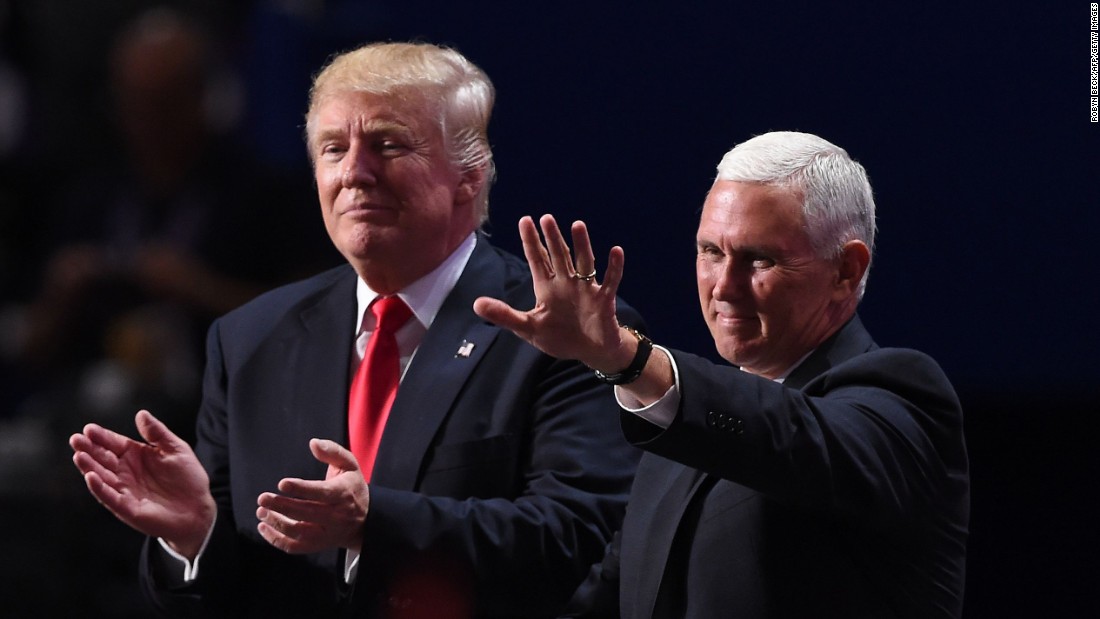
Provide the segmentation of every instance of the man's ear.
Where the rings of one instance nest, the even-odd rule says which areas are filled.
[[[459,203],[465,203],[473,201],[480,193],[486,181],[486,169],[479,167],[461,173],[461,177],[455,193],[455,200]]]
[[[860,283],[869,266],[871,256],[869,248],[862,240],[850,240],[844,244],[837,258],[837,266],[836,279],[834,287],[834,294],[837,299],[846,299],[856,294]]]

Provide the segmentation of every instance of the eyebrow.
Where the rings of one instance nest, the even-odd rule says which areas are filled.
[[[366,135],[389,134],[411,134],[412,130],[410,126],[395,121],[383,119],[372,119],[363,126],[361,131],[357,130],[356,132]],[[336,138],[343,137],[349,134],[348,123],[318,128],[313,141],[314,145]]]
[[[384,119],[371,119],[363,128],[363,133],[373,134],[374,133],[407,133],[412,132],[412,128],[408,125],[396,121]]]
[[[751,244],[739,245],[728,248],[724,248],[718,243],[711,240],[701,239],[697,238],[695,244],[696,248],[711,247],[715,247],[720,249],[726,253],[733,253],[755,255],[777,256],[787,253],[782,247],[773,245],[765,245]]]

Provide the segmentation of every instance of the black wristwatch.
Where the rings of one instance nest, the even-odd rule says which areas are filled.
[[[634,357],[628,367],[619,373],[611,374],[605,374],[599,370],[595,370],[596,378],[603,382],[614,385],[624,385],[633,382],[641,375],[644,368],[652,351],[652,342],[647,336],[628,326],[621,325],[638,339],[638,346]]]

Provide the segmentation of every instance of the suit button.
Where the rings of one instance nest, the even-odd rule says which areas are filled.
[[[732,418],[729,430],[734,433],[739,434],[744,434],[744,421],[739,418]]]
[[[737,434],[743,434],[744,430],[744,420],[727,414],[714,411],[709,411],[707,415],[707,421],[708,425],[719,430]]]

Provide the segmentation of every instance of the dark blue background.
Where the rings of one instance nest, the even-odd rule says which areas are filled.
[[[299,123],[308,76],[328,54],[371,38],[417,38],[453,45],[486,70],[500,91],[491,133],[500,175],[491,200],[496,241],[517,248],[514,221],[524,214],[554,213],[560,219],[585,218],[599,248],[622,244],[628,255],[624,293],[645,311],[662,340],[693,349],[707,348],[707,337],[695,312],[692,245],[697,213],[721,155],[736,143],[767,130],[790,129],[816,133],[844,147],[869,170],[878,205],[881,236],[863,315],[883,344],[917,346],[935,355],[958,383],[996,391],[1010,384],[1077,391],[1096,353],[1086,327],[1098,304],[1087,288],[1097,271],[1086,253],[1097,219],[1098,130],[1088,115],[1088,2],[1061,2],[1041,9],[1014,2],[978,7],[850,3],[841,8],[810,2],[758,3],[667,2],[441,3],[416,0],[377,3],[331,2],[327,18],[306,25],[270,15],[254,20],[271,43],[252,64],[264,107],[250,118],[268,154],[301,159]]]
[[[1097,480],[1096,422],[1096,245],[1100,125],[1089,122],[1089,3],[1084,1],[973,3],[671,2],[520,2],[397,0],[365,2],[313,2],[315,10],[289,14],[273,2],[241,3],[232,18],[236,59],[250,93],[242,135],[260,157],[308,179],[299,130],[310,76],[329,54],[374,39],[419,39],[453,45],[488,72],[499,92],[490,132],[500,175],[491,197],[493,239],[518,251],[515,223],[521,215],[551,212],[561,220],[586,219],[600,257],[615,243],[627,252],[623,295],[645,314],[657,342],[714,356],[700,316],[694,281],[694,232],[699,208],[723,153],[738,142],[771,129],[815,132],[846,149],[868,169],[879,210],[879,243],[861,315],[881,345],[918,347],[938,359],[955,382],[965,406],[974,482],[967,617],[1085,616],[1096,613],[1100,567],[1092,492]],[[69,25],[50,32],[80,36],[82,19],[103,7],[54,1],[50,17]],[[183,2],[213,11],[216,2]],[[324,235],[319,217],[312,235]]]

